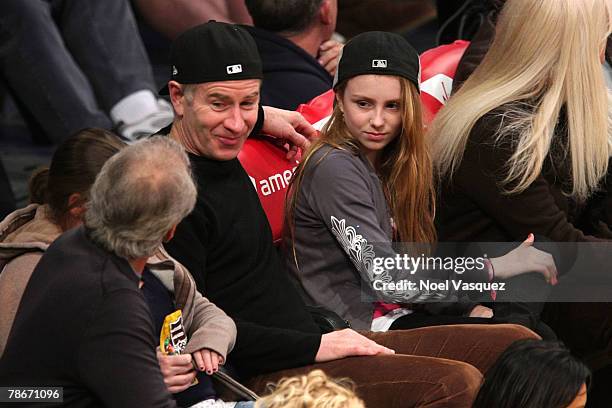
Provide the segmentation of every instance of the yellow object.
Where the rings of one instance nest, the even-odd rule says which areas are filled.
[[[163,323],[160,335],[160,348],[162,353],[167,355],[180,354],[185,349],[187,342],[187,336],[183,327],[182,312],[180,309],[166,316]]]
[[[187,343],[187,336],[183,327],[182,312],[180,309],[166,316],[163,323],[160,335],[160,349],[163,354],[168,355],[181,354],[185,348]],[[194,378],[192,385],[198,384],[198,379]]]

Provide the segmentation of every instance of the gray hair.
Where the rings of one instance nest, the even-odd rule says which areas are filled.
[[[102,247],[125,259],[134,259],[150,256],[161,243],[166,233],[193,210],[196,200],[197,193],[191,173],[189,160],[183,148],[168,137],[157,136],[146,140],[139,141],[123,149],[107,161],[100,172],[91,190],[91,197],[85,217],[85,225],[90,231],[90,237]]]
[[[192,104],[197,88],[198,84],[182,84],[182,88],[183,94],[190,105]]]

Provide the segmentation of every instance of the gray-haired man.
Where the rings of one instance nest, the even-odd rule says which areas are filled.
[[[155,253],[162,242],[171,238],[177,225],[193,208],[196,198],[196,189],[192,180],[187,157],[179,145],[166,138],[154,138],[125,148],[111,158],[104,166],[91,190],[91,199],[85,219],[85,225],[65,233],[50,246],[33,273],[22,299],[5,351],[0,362],[0,385],[14,387],[63,386],[63,404],[72,406],[153,407],[174,407],[175,403],[164,383],[155,352],[156,341],[149,308],[138,286],[149,257]]]

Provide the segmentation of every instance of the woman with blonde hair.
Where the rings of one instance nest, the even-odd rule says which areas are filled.
[[[452,290],[427,290],[420,287],[419,280],[434,279],[423,265],[412,271],[399,267],[378,264],[381,259],[397,259],[400,253],[391,245],[395,241],[407,242],[415,259],[421,255],[421,248],[436,241],[433,221],[435,200],[432,166],[423,131],[419,93],[420,64],[417,52],[400,36],[383,32],[368,32],[355,37],[344,48],[334,85],[336,100],[334,111],[319,140],[312,145],[296,172],[287,203],[287,232],[285,242],[285,257],[288,268],[298,280],[307,304],[322,306],[337,313],[357,329],[381,331],[445,324],[470,323],[491,323],[489,309],[471,302],[448,302],[456,299]],[[529,239],[512,252],[486,262],[463,275],[460,279],[488,282],[494,278],[502,279],[538,269],[552,283],[556,273],[551,256],[530,246],[533,240]],[[382,287],[382,282],[400,282],[411,278],[415,287]],[[442,299],[448,303],[434,305],[405,305],[409,303]],[[436,307],[435,317],[429,314]]]
[[[612,3],[608,0],[507,0],[498,17],[494,39],[482,62],[437,115],[429,131],[435,168],[441,179],[436,224],[440,241],[510,242],[520,240],[525,233],[534,232],[558,243],[594,242],[612,240],[612,182],[610,158],[612,154],[611,109],[602,66],[607,41],[612,29]],[[595,368],[609,364],[612,353],[610,303],[585,303],[546,304],[542,317],[572,349],[590,361]],[[561,249],[558,264],[561,273],[566,272],[576,259],[578,244],[558,244]],[[581,251],[591,250],[593,258],[609,257],[610,251],[593,252],[591,247],[583,244]],[[537,314],[542,305],[521,305],[526,313]],[[531,287],[537,289],[537,282],[533,281]]]
[[[601,64],[603,59],[607,38],[612,28],[610,2],[603,0],[546,0],[534,2],[529,0],[508,0],[500,14],[493,43],[481,63],[436,118],[429,133],[435,167],[445,187],[438,215],[440,240],[457,240],[483,238],[493,240],[516,240],[527,232],[541,233],[556,241],[584,241],[592,239],[571,223],[566,213],[569,201],[577,204],[584,203],[601,188],[612,152],[612,137],[608,96]],[[532,217],[525,217],[525,204],[529,204]],[[474,200],[468,208],[465,198]]]

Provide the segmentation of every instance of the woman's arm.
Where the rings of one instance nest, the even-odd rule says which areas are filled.
[[[198,350],[207,349],[214,351],[222,357],[223,361],[227,359],[227,354],[231,351],[235,343],[236,337],[236,326],[233,320],[228,316],[219,308],[199,293],[195,288],[195,284],[190,277],[193,293],[191,297],[193,318],[190,327],[186,327],[189,339],[184,353],[192,353]]]
[[[398,255],[392,247],[389,214],[382,191],[361,159],[348,152],[336,150],[327,155],[323,160],[312,163],[312,167],[304,177],[304,183],[308,183],[308,188],[301,193],[318,218],[333,235],[352,263],[363,285],[372,289],[370,294],[385,302],[410,302],[427,299],[446,299],[451,291],[425,291],[406,288],[399,290],[381,289],[380,283],[384,282],[408,280],[416,282],[425,276],[423,269],[418,266],[415,271],[412,264],[408,264],[406,269],[387,266],[380,263],[385,259],[396,259]]]

